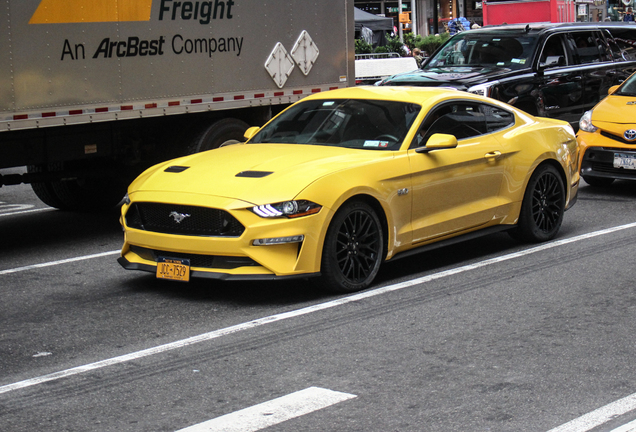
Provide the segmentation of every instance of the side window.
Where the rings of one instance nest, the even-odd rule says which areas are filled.
[[[414,148],[423,146],[433,134],[440,133],[453,135],[459,140],[478,136],[487,133],[486,116],[478,103],[466,102],[455,102],[444,104],[433,109],[425,119],[409,148]]]
[[[488,105],[484,105],[480,108],[484,114],[488,133],[494,132],[511,126],[515,124],[515,119],[514,114],[498,107]]]
[[[569,35],[569,41],[578,64],[586,64],[602,62],[611,60],[609,56],[609,50],[606,45],[600,34],[592,31],[583,31],[581,32],[574,32]]]
[[[541,54],[539,66],[546,68],[564,66],[568,64],[568,60],[562,38],[560,35],[552,35],[546,40]]]
[[[603,35],[607,42],[610,49],[611,56],[614,61],[620,61],[624,60],[622,51],[620,47],[617,42],[612,36],[607,29],[603,29]]]
[[[625,26],[618,26],[610,28],[610,32],[614,38],[614,40],[618,46],[622,51],[622,57],[626,60],[636,60],[636,29]]]

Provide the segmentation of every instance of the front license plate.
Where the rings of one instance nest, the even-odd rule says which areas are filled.
[[[632,154],[624,153],[614,153],[614,157],[613,166],[615,168],[636,169],[636,155]]]
[[[158,257],[156,277],[160,279],[164,279],[188,282],[190,277],[190,259],[181,259],[162,257]]]

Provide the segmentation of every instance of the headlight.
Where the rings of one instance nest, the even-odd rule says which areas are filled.
[[[498,81],[494,81],[489,83],[481,84],[468,88],[467,92],[483,96],[491,97],[493,90],[495,85],[498,84]]]
[[[598,128],[593,125],[591,120],[592,114],[592,110],[591,110],[584,113],[579,122],[579,126],[580,130],[582,130],[586,132],[594,132],[598,130]]]
[[[300,200],[296,201],[288,201],[272,204],[261,205],[253,207],[252,211],[259,216],[265,218],[285,217],[292,218],[314,214],[319,212],[322,206],[307,200]]]

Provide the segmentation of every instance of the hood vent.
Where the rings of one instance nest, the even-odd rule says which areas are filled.
[[[180,166],[170,166],[163,171],[165,172],[176,173],[180,173],[188,169],[190,167]]]
[[[266,177],[267,176],[271,174],[273,174],[273,172],[263,171],[243,171],[236,174],[236,177],[260,178]]]

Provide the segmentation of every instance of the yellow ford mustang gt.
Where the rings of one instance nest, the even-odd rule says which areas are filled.
[[[585,113],[578,124],[580,128],[577,137],[580,147],[581,162],[580,162],[582,178],[592,186],[610,186],[615,179],[636,180],[636,73],[624,81],[621,85],[610,88],[609,95],[598,104],[592,110]]]
[[[245,142],[165,162],[148,169],[130,185],[122,213],[125,241],[119,261],[124,268],[154,272],[158,278],[181,280],[197,277],[237,280],[320,276],[323,288],[338,292],[362,290],[371,284],[382,262],[467,238],[503,230],[525,241],[551,240],[560,228],[565,210],[575,203],[578,187],[578,148],[572,128],[564,121],[536,118],[498,101],[454,90],[399,87],[357,87],[314,94],[290,106],[262,128],[248,128]]]

